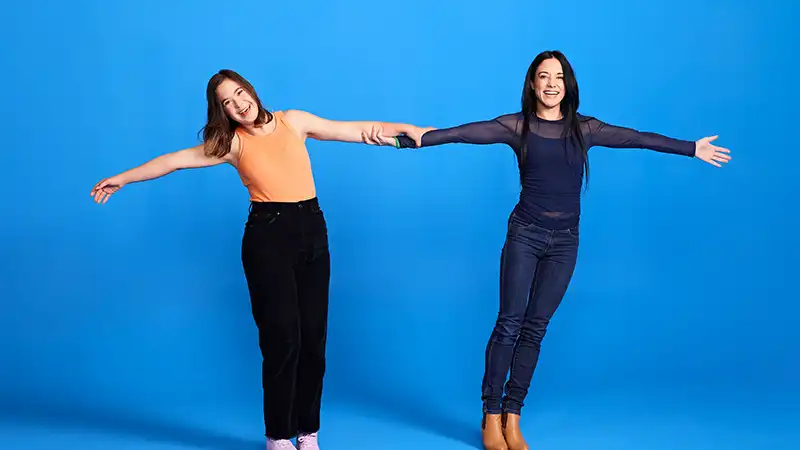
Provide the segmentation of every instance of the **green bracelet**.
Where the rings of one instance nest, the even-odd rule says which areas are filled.
[[[395,147],[399,149],[400,147],[400,143],[398,137],[395,136],[394,138],[395,142]]]

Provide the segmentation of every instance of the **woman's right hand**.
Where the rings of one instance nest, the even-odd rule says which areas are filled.
[[[378,125],[372,127],[369,133],[362,133],[362,142],[372,145],[379,145],[394,146],[395,142],[394,137],[390,137],[383,134],[383,128]],[[426,132],[437,129],[433,127],[422,127],[412,126],[403,134],[415,141],[417,147],[421,146],[422,137]]]
[[[404,133],[410,138],[415,141],[416,147],[421,147],[422,143],[422,136],[429,131],[437,129],[433,127],[423,127],[413,126],[408,130]]]
[[[111,195],[115,193],[126,184],[117,176],[106,178],[97,183],[91,190],[91,195],[96,203],[105,204]]]
[[[362,142],[369,145],[386,146],[394,146],[395,142],[393,137],[388,137],[383,134],[383,130],[382,125],[376,124],[371,127],[370,133],[362,132]]]

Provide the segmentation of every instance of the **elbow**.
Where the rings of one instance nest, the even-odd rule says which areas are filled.
[[[164,156],[163,160],[159,161],[156,167],[158,174],[168,174],[172,172],[188,168],[190,164],[182,153],[172,153]]]

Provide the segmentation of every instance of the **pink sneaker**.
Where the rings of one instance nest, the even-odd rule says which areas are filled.
[[[317,432],[309,434],[300,434],[297,439],[298,445],[297,450],[320,450],[318,443]]]
[[[297,450],[290,440],[283,439],[277,440],[267,438],[266,450]]]

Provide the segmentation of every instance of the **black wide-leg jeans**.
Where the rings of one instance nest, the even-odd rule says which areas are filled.
[[[326,221],[317,198],[295,203],[252,202],[242,241],[242,261],[250,295],[253,316],[258,329],[259,344],[262,355],[262,381],[265,436],[275,439],[289,439],[301,433],[313,433],[319,430],[322,389],[326,363],[326,347],[330,273],[330,259]]]

